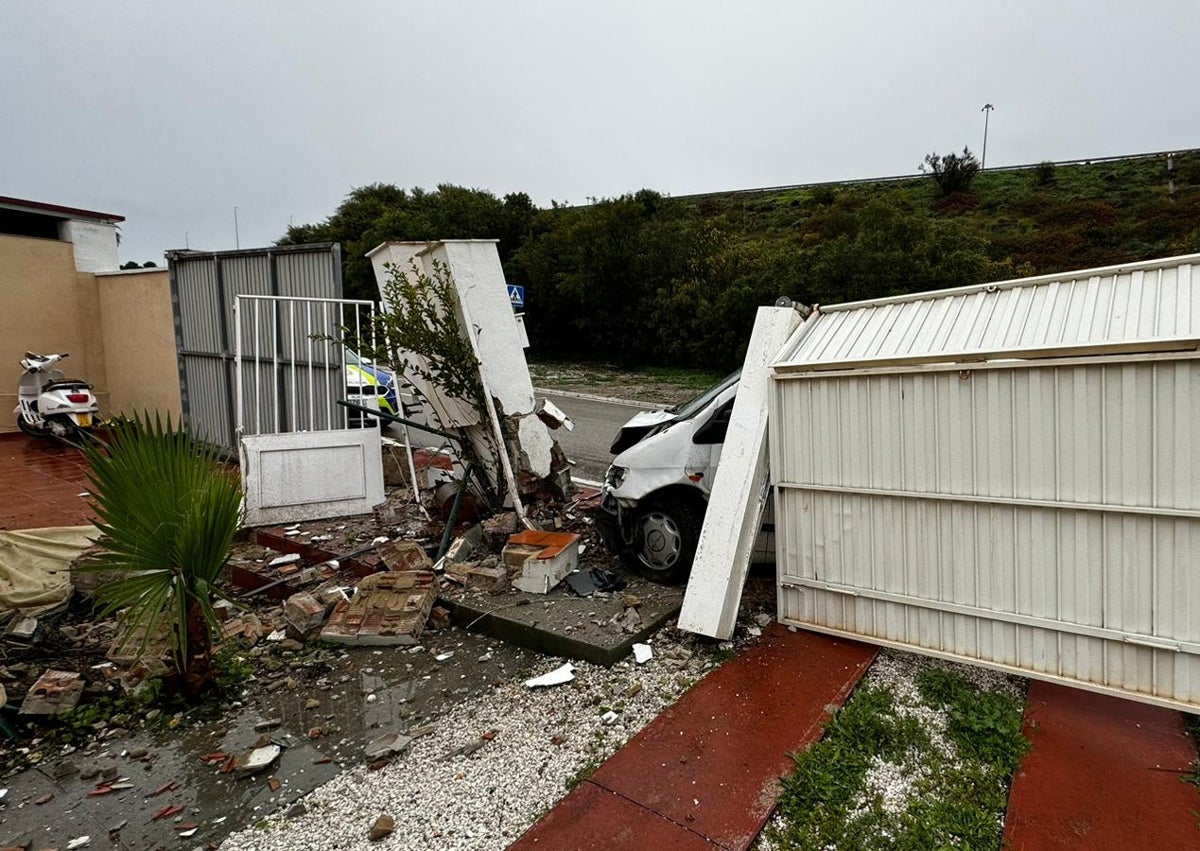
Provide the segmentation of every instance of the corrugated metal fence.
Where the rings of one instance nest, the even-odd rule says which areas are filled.
[[[874,328],[879,345],[866,343],[878,305],[843,311],[830,335],[818,317],[776,367],[771,402],[771,467],[776,497],[780,619],[793,623],[1200,712],[1200,335],[1190,318],[1200,299],[1191,257],[1000,288],[925,294]],[[955,328],[984,328],[1005,304],[1042,328],[1034,335],[1012,335],[1012,322],[995,322],[995,334],[956,336]],[[1082,299],[1046,302],[1047,288]],[[1039,355],[1003,346],[1034,345]]]
[[[184,416],[211,441],[236,452],[236,424],[233,305],[237,295],[265,295],[339,299],[342,294],[340,246],[333,243],[208,253],[187,251],[170,252],[168,256]],[[297,362],[328,374],[328,381],[314,383],[315,397],[304,401],[321,409],[335,410],[334,400],[345,397],[344,366],[336,353],[330,361],[327,346],[318,348],[319,360],[308,363],[303,347],[295,353]],[[330,316],[323,327],[311,329],[311,333],[333,335],[343,318]],[[271,333],[283,334],[285,330],[278,316],[272,318]],[[253,422],[267,421],[275,412],[254,412]]]

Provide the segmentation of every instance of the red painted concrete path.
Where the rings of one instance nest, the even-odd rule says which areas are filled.
[[[89,501],[78,495],[87,490],[87,464],[79,450],[54,440],[34,438],[21,434],[0,435],[0,529],[5,530],[81,525],[90,522],[93,517]]]
[[[1027,695],[1024,732],[1033,745],[1015,776],[1006,820],[1005,847],[1018,851],[1045,849],[1200,849],[1200,833],[1194,811],[1200,812],[1200,790],[1179,780],[1196,755],[1179,712],[1032,680]]]
[[[524,851],[531,849],[653,849],[657,851],[701,849],[746,849],[769,817],[777,795],[779,778],[793,770],[789,754],[818,741],[831,707],[841,705],[875,656],[874,647],[803,631],[791,632],[777,624],[765,631],[762,640],[706,677],[646,727],[509,848]]]

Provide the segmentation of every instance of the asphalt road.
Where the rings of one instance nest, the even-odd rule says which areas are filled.
[[[574,431],[559,428],[551,433],[570,459],[577,463],[572,472],[574,478],[601,481],[612,459],[609,448],[621,427],[640,410],[646,410],[647,406],[641,403],[632,403],[564,395],[538,389],[538,398],[547,398],[571,417],[575,425]]]

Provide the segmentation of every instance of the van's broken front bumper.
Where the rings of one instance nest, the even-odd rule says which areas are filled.
[[[600,509],[595,516],[595,523],[605,545],[611,551],[619,554],[631,545],[633,535],[632,522],[634,511],[632,506],[622,506],[614,492],[622,483],[627,472],[626,467],[611,466],[606,474],[604,483],[601,488]]]

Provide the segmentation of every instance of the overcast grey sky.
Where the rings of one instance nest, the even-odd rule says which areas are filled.
[[[1196,85],[1200,75],[1200,7],[1192,0],[1032,2],[544,2],[205,2],[77,2],[0,0],[0,194],[125,214],[122,259],[159,260],[167,247],[233,248],[233,207],[239,207],[241,246],[267,245],[295,223],[324,219],[352,187],[376,181],[431,188],[444,182],[576,203],[646,187],[673,194],[913,172],[926,152],[981,148],[984,102],[993,102],[987,163],[999,165],[1200,146]]]

